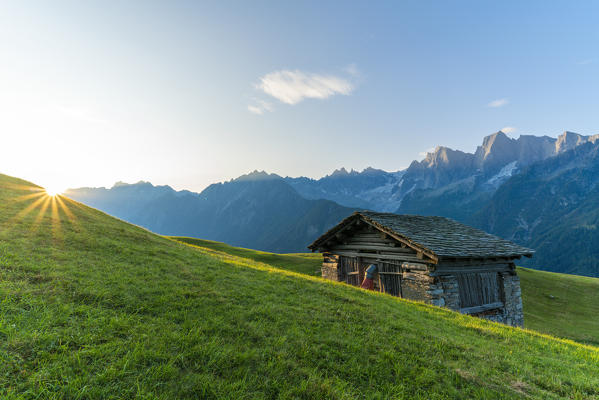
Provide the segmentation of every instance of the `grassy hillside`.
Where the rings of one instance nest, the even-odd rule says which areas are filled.
[[[518,273],[521,279],[525,320],[525,327],[540,332],[599,346],[599,318],[594,318],[599,312],[599,278],[592,278],[573,275],[554,273],[523,268],[518,268]],[[223,243],[193,238],[173,238],[183,242],[219,252],[247,258],[257,261],[266,263],[276,267],[306,274],[320,276],[320,268],[322,261],[321,255],[317,253],[281,254],[267,253],[254,250],[237,248]]]
[[[520,267],[518,271],[520,277],[523,297],[523,306],[525,317],[525,327],[554,335],[592,344],[599,345],[599,295],[599,278],[593,278],[534,270]]]
[[[119,398],[161,399],[360,398],[434,399],[451,398],[599,398],[599,349],[491,323],[443,310],[270,267],[255,261],[191,247],[150,233],[66,199],[50,199],[27,188],[32,185],[0,174],[0,398],[114,399]]]
[[[249,259],[283,269],[313,276],[321,276],[322,255],[319,253],[305,253],[283,254],[272,253],[236,247],[220,242],[194,238],[184,237],[172,237],[172,239],[207,249],[210,249],[232,255]]]

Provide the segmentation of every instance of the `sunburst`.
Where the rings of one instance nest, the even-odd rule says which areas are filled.
[[[51,197],[55,197],[60,195],[64,193],[64,190],[58,187],[52,186],[45,188],[45,191],[47,195]]]
[[[62,195],[62,190],[55,188],[44,188],[24,186],[11,187],[15,192],[24,191],[28,193],[15,196],[8,201],[25,203],[22,208],[18,210],[14,216],[7,221],[6,230],[10,230],[20,224],[31,224],[29,231],[35,234],[38,230],[42,222],[45,218],[49,218],[51,225],[51,230],[54,240],[61,242],[63,238],[62,223],[65,216],[70,225],[78,232],[81,228],[74,213],[69,208],[67,203],[78,207],[78,204],[67,198]],[[31,223],[26,221],[25,217],[37,209],[37,214]]]

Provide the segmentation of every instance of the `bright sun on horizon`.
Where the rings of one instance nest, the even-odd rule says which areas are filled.
[[[48,187],[44,189],[47,194],[48,195],[52,197],[62,194],[64,191],[63,189],[56,187]]]

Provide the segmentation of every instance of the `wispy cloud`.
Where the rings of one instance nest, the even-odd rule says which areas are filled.
[[[501,131],[507,134],[515,133],[517,131],[517,127],[507,126],[503,128],[502,127]]]
[[[308,98],[321,99],[325,99],[338,94],[343,95],[349,95],[354,89],[354,85],[349,81],[343,78],[332,75],[323,75],[312,73],[308,73],[297,70],[282,70],[269,73],[260,78],[260,82],[256,86],[258,89],[284,103],[292,105],[296,104]]]
[[[257,106],[252,105],[248,105],[247,108],[249,111],[253,113],[258,115],[262,115],[264,112],[265,111],[261,108]]]
[[[510,101],[506,98],[500,98],[502,99],[498,99],[494,100],[487,104],[487,107],[495,108],[502,107],[508,104],[509,102]]]
[[[594,60],[592,59],[584,59],[586,60],[582,60],[576,63],[579,65],[589,65],[594,63]]]
[[[419,151],[419,156],[424,157],[425,157],[430,153],[434,153],[434,152],[436,148],[434,147],[432,147],[424,151],[420,152]]]
[[[273,108],[272,104],[266,101],[259,99],[253,99],[254,103],[255,104],[251,104],[247,107],[249,111],[255,114],[260,115],[264,114],[266,112],[272,112]]]
[[[344,70],[346,72],[350,75],[354,77],[358,77],[360,75],[360,71],[358,69],[355,63],[352,63],[345,67]]]

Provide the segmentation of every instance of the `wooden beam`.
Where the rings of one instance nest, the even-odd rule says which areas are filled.
[[[492,303],[484,305],[464,308],[460,308],[459,312],[465,314],[473,314],[482,312],[494,309],[503,308],[505,303],[501,302],[495,302],[497,303]]]
[[[370,239],[375,239],[380,238],[380,235],[378,233],[374,232],[374,233],[369,232],[365,232],[361,231],[363,232],[357,232],[355,235],[355,237],[362,237]]]
[[[400,262],[429,262],[433,263],[435,261],[428,261],[416,258],[418,257],[405,254],[396,254],[392,255],[384,254],[378,254],[357,252],[347,251],[336,251],[334,253],[342,256],[353,257],[363,257],[373,259],[390,260],[394,260]]]
[[[490,265],[466,266],[456,266],[446,267],[442,265],[437,265],[434,275],[443,275],[461,273],[469,273],[492,272],[507,272],[512,271],[507,264],[492,264]]]
[[[449,258],[443,257],[439,259],[439,265],[472,265],[509,263],[513,262],[513,258],[501,257],[490,258],[486,257],[465,257],[459,258],[453,257]]]
[[[373,244],[360,244],[350,243],[345,245],[336,245],[332,247],[332,249],[347,250],[362,250],[385,251],[393,253],[400,253],[411,254],[416,255],[413,251],[409,249],[405,249],[389,246]]]
[[[392,247],[398,247],[392,245],[395,244],[389,241],[377,240],[359,239],[357,240],[353,238],[355,237],[347,238],[347,240],[345,240],[348,244],[363,245],[380,245]]]

